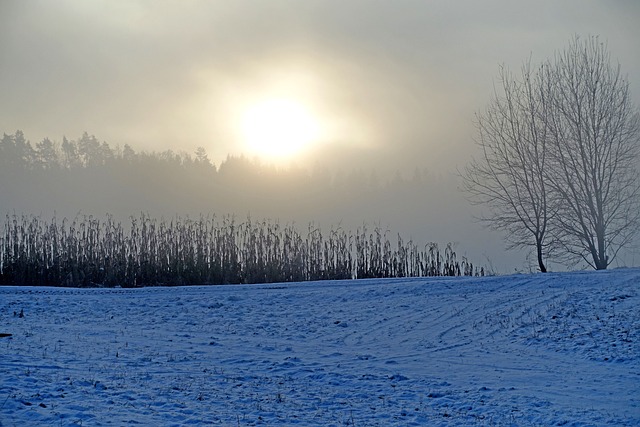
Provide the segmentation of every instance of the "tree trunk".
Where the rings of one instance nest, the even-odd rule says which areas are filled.
[[[608,257],[605,252],[606,252],[605,245],[605,236],[604,227],[598,224],[596,227],[597,251],[597,257],[594,259],[596,270],[603,270],[607,269],[608,265]]]
[[[540,272],[542,273],[546,273],[547,271],[546,267],[543,260],[543,252],[542,243],[539,239],[536,243],[537,255],[538,264]]]

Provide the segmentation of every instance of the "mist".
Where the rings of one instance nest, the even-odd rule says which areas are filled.
[[[352,228],[364,223],[374,224],[420,242],[452,242],[473,261],[493,264],[497,272],[527,271],[532,267],[524,252],[507,251],[499,233],[489,232],[474,220],[482,207],[471,207],[459,190],[458,172],[476,152],[474,114],[484,108],[491,95],[499,64],[518,70],[524,60],[543,60],[562,48],[573,34],[600,34],[630,79],[633,98],[640,103],[640,58],[637,54],[639,6],[634,1],[490,2],[403,1],[390,3],[319,1],[156,2],[58,1],[5,1],[0,4],[0,132],[11,135],[20,129],[33,146],[48,137],[60,145],[65,137],[77,141],[85,131],[116,150],[129,146],[138,153],[186,153],[193,156],[198,146],[205,149],[211,165],[197,170],[196,164],[155,171],[153,162],[123,169],[116,166],[20,172],[2,163],[1,213],[19,212],[62,216],[111,214],[124,218],[144,211],[153,216],[216,214],[270,218],[307,226],[308,222]],[[235,124],[244,107],[269,96],[287,96],[303,101],[328,131],[323,138],[294,157],[274,165],[246,150]]]

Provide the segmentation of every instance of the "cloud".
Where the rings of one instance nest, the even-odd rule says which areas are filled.
[[[516,68],[530,56],[540,61],[564,46],[573,33],[596,33],[609,40],[610,49],[631,76],[640,74],[640,60],[636,54],[638,5],[630,1],[619,1],[604,5],[598,2],[514,2],[493,0],[488,2],[410,1],[251,1],[127,2],[66,0],[58,2],[10,0],[2,3],[0,52],[2,59],[0,130],[10,132],[20,128],[33,138],[75,136],[86,130],[112,143],[128,143],[140,148],[192,150],[202,144],[219,159],[238,149],[230,125],[236,107],[255,94],[270,92],[280,79],[307,77],[309,88],[297,88],[336,129],[336,138],[325,146],[330,153],[348,144],[349,150],[360,148],[379,154],[384,163],[396,166],[421,162],[431,167],[452,169],[463,153],[472,151],[473,114],[487,103],[499,63]],[[638,98],[640,81],[632,81],[632,89]]]
[[[451,176],[474,153],[474,113],[486,107],[500,63],[517,70],[528,57],[540,62],[565,46],[573,34],[598,34],[609,43],[610,51],[629,76],[633,96],[640,105],[640,61],[636,46],[640,36],[640,3],[632,0],[602,1],[586,0],[514,2],[509,0],[464,1],[290,0],[178,1],[148,0],[3,0],[0,9],[0,132],[12,133],[20,128],[34,144],[47,136],[56,140],[79,137],[85,130],[113,146],[129,144],[137,150],[193,150],[202,145],[217,164],[229,154],[240,154],[234,122],[244,107],[260,98],[282,93],[304,99],[332,131],[330,137],[298,161],[319,172],[328,167],[369,176],[373,167],[383,180],[400,169],[408,176],[417,167],[427,169],[443,180],[444,193],[416,204],[377,199],[376,209],[353,205],[325,206],[329,216],[341,212],[404,225],[405,231],[441,230],[443,236],[462,235],[479,251],[500,252],[484,233],[471,238],[470,216]],[[318,218],[301,218],[302,223]]]

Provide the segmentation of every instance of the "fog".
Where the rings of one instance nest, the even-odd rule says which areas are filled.
[[[203,146],[214,168],[191,178],[181,172],[160,174],[141,165],[136,175],[78,170],[50,175],[17,173],[3,164],[0,200],[3,212],[73,215],[80,211],[89,214],[137,215],[141,210],[159,216],[211,213],[274,218],[307,226],[308,222],[353,227],[366,221],[421,242],[453,242],[475,262],[491,262],[499,272],[530,269],[524,252],[506,252],[499,233],[487,231],[473,219],[481,208],[470,206],[459,191],[457,173],[475,153],[473,115],[487,106],[501,63],[516,70],[525,60],[542,61],[564,47],[574,34],[601,36],[629,79],[636,104],[640,104],[639,3],[634,1],[487,1],[406,1],[382,2],[360,1],[165,1],[66,1],[4,0],[0,6],[0,132],[11,134],[21,129],[33,146],[47,137],[59,144],[64,138],[79,139],[85,130],[114,149],[128,145],[138,152],[193,152]],[[321,139],[273,167],[245,147],[237,124],[245,108],[268,97],[288,97],[303,103],[324,129]],[[251,160],[236,161],[242,155]]]

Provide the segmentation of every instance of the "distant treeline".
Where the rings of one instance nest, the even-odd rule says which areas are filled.
[[[399,235],[394,245],[388,238],[389,233],[376,226],[371,232],[365,224],[352,233],[335,227],[326,235],[311,223],[303,233],[290,224],[282,226],[277,222],[247,220],[239,224],[233,217],[202,216],[196,219],[176,217],[170,220],[154,219],[143,213],[139,218],[132,217],[128,229],[109,215],[103,221],[88,215],[70,220],[45,220],[36,215],[6,215],[0,240],[0,284],[5,285],[125,287],[219,284],[261,283],[338,279],[437,276],[485,275],[485,271],[464,259],[459,260],[450,243],[442,253],[435,242],[419,248],[413,241],[404,242]]]
[[[0,201],[7,211],[54,214],[71,218],[79,212],[103,215],[108,212],[120,220],[125,219],[133,212],[149,212],[152,216],[197,215],[203,212],[234,213],[262,218],[278,218],[286,222],[317,221],[326,224],[347,223],[352,230],[361,222],[393,221],[406,226],[402,232],[413,232],[418,226],[430,228],[424,221],[426,216],[432,216],[456,190],[456,182],[446,182],[422,169],[396,172],[359,169],[356,158],[349,170],[333,169],[330,163],[319,163],[306,168],[292,166],[280,168],[244,157],[228,157],[217,165],[211,162],[204,148],[198,148],[193,153],[166,151],[136,151],[128,145],[110,145],[85,132],[80,138],[55,141],[46,138],[33,145],[20,130],[12,134],[4,134],[0,140]],[[433,239],[442,241],[443,235]],[[402,215],[396,215],[401,206]]]
[[[393,175],[354,168],[345,172],[331,169],[325,164],[312,165],[311,170],[296,167],[278,168],[244,157],[228,157],[217,165],[211,162],[205,149],[201,147],[190,153],[182,151],[137,151],[125,144],[113,146],[87,133],[76,139],[51,140],[47,138],[33,145],[19,129],[13,134],[4,134],[0,140],[0,201],[19,212],[64,211],[63,216],[70,217],[78,212],[101,213],[109,212],[119,217],[126,217],[133,212],[150,212],[157,216],[176,213],[196,215],[202,212],[251,213],[259,217],[292,220],[311,218],[317,222],[319,210],[341,211],[336,222],[356,209],[357,213],[383,211],[399,203],[426,204],[456,189],[454,182],[449,189],[426,171],[415,169],[406,179],[402,170]],[[173,206],[183,206],[183,211],[175,212]],[[406,212],[419,211],[409,207]],[[367,222],[374,222],[379,218],[372,218]],[[38,204],[41,199],[47,203]]]
[[[13,134],[4,134],[0,142],[0,166],[28,169],[54,169],[63,168],[67,169],[103,166],[119,162],[141,162],[153,158],[169,164],[180,166],[190,166],[196,164],[213,167],[207,156],[205,149],[201,147],[196,150],[194,157],[185,152],[177,153],[169,150],[159,153],[136,152],[130,146],[125,144],[124,147],[112,147],[106,142],[100,142],[94,135],[90,135],[86,132],[76,140],[70,140],[64,137],[60,143],[45,138],[33,146],[22,131],[18,130]]]

